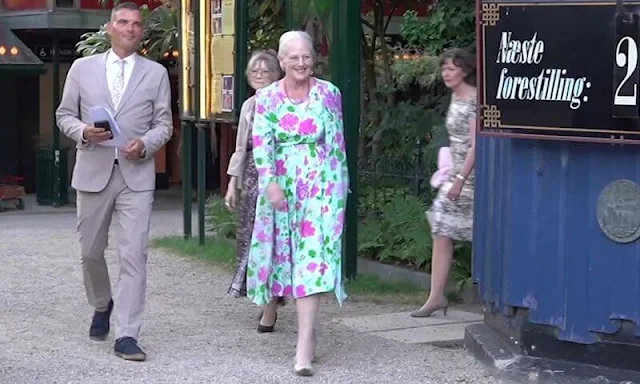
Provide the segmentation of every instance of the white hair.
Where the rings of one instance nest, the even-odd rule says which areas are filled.
[[[280,79],[282,76],[281,69],[279,65],[278,59],[276,56],[275,51],[256,51],[252,53],[252,54],[248,62],[247,67],[245,73],[248,77],[250,73],[260,62],[263,62],[269,71],[270,70],[272,72],[271,76],[275,79]]]
[[[304,31],[292,30],[293,31],[288,31],[282,34],[279,40],[278,55],[282,59],[287,53],[287,49],[290,42],[297,40],[301,40],[308,44],[311,53],[315,58],[315,53],[313,45],[313,41],[310,35]]]

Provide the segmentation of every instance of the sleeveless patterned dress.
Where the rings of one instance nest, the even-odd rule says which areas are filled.
[[[432,205],[426,213],[427,219],[431,228],[432,234],[456,240],[471,241],[473,224],[475,174],[473,170],[463,185],[459,198],[455,201],[450,200],[447,194],[456,179],[455,175],[461,173],[464,162],[471,145],[471,134],[469,128],[469,122],[476,119],[476,98],[461,100],[452,98],[446,118],[446,125],[449,136],[451,153],[453,161],[453,166],[448,179],[442,185]]]

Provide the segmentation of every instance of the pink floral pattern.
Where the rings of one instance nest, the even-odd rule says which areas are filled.
[[[346,198],[349,183],[344,140],[341,93],[332,83],[316,79],[307,101],[296,105],[287,98],[279,81],[257,91],[253,131],[253,153],[259,177],[256,215],[247,268],[247,297],[259,306],[268,303],[273,297],[288,296],[298,298],[320,293],[333,291],[341,305],[346,296],[342,280],[342,244]],[[272,181],[278,183],[285,191],[285,209],[275,210],[268,201],[265,188]]]

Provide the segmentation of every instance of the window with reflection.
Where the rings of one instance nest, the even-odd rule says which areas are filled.
[[[57,8],[74,8],[76,0],[55,0],[55,4]]]
[[[291,0],[292,8],[293,28],[306,31],[312,38],[314,42],[314,48],[317,54],[316,67],[314,71],[318,77],[331,80],[330,65],[330,59],[332,35],[332,0]]]

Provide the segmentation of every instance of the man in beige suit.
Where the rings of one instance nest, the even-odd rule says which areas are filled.
[[[147,255],[149,230],[155,186],[154,153],[170,140],[172,133],[172,117],[170,103],[170,86],[167,71],[163,66],[136,54],[143,35],[142,15],[136,4],[120,3],[113,9],[108,27],[112,47],[108,52],[76,60],[69,69],[60,105],[56,111],[57,125],[65,135],[76,141],[77,154],[71,185],[77,190],[77,211],[83,273],[88,302],[95,310],[89,334],[93,340],[105,340],[109,332],[110,314],[114,310],[116,330],[115,354],[127,360],[142,361],[147,357],[137,344],[145,300]],[[122,148],[103,145],[104,141],[111,138],[111,132],[93,126],[88,109],[94,106],[106,107],[111,110],[128,144]],[[120,267],[114,301],[104,252],[107,245],[109,227],[114,213]]]

